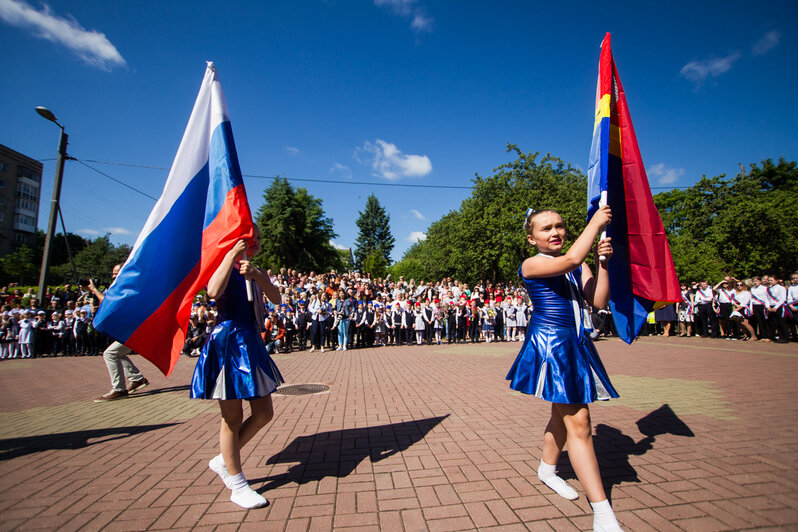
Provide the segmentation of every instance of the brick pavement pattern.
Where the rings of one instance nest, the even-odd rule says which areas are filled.
[[[303,396],[275,396],[276,419],[243,450],[244,469],[252,485],[272,502],[268,508],[245,511],[228,501],[229,493],[206,464],[218,451],[219,418],[215,402],[190,400],[187,393],[194,360],[182,359],[170,379],[163,378],[146,360],[135,360],[152,384],[129,398],[99,405],[91,400],[109,390],[108,374],[101,357],[0,361],[0,530],[407,530],[588,530],[593,519],[584,493],[575,502],[559,498],[537,481],[536,473],[549,404],[510,390],[504,379],[520,343],[462,345],[364,349],[344,352],[298,353],[274,357],[289,383],[324,383],[330,392]],[[643,338],[630,347],[611,339],[596,343],[621,398],[592,407],[596,449],[607,490],[620,522],[628,530],[798,530],[798,348],[794,345],[771,345],[690,338]],[[558,470],[581,490],[564,456]]]

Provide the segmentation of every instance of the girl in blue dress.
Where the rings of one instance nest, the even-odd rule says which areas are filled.
[[[566,233],[563,221],[559,214],[550,210],[528,211],[525,226],[528,242],[538,248],[538,253],[522,262],[520,271],[533,306],[524,343],[507,377],[512,389],[541,398],[552,403],[551,417],[545,430],[542,458],[538,471],[540,480],[564,498],[574,500],[579,496],[555,471],[559,456],[567,442],[573,468],[586,493],[594,512],[594,530],[615,531],[620,529],[604,491],[592,440],[592,431],[588,403],[618,396],[610,381],[588,334],[590,321],[584,307],[585,302],[600,309],[607,305],[609,297],[607,261],[613,253],[609,237],[600,241],[594,254],[605,257],[594,276],[585,260],[596,238],[611,219],[610,207],[602,207],[594,215],[583,232],[566,253],[561,253]]]
[[[191,386],[191,398],[218,399],[221,413],[220,441],[221,453],[209,461],[209,468],[217,473],[231,492],[231,501],[245,508],[256,508],[268,505],[268,500],[250,488],[242,471],[240,451],[273,417],[273,406],[270,394],[283,382],[283,378],[267,352],[260,334],[264,326],[262,292],[274,303],[280,304],[280,294],[267,275],[245,260],[237,260],[245,250],[252,257],[259,251],[259,231],[256,226],[254,236],[248,245],[245,240],[239,240],[226,256],[209,281],[207,291],[209,297],[216,300],[218,320],[203,348],[194,371]],[[254,303],[248,301],[246,283],[254,280]],[[244,420],[242,400],[249,401],[251,415]]]

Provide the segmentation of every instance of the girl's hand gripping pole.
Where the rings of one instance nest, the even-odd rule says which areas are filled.
[[[600,208],[607,205],[607,191],[603,190],[600,194],[600,198],[599,205]],[[607,232],[605,227],[600,236],[600,240],[603,240],[607,238]],[[607,257],[603,255],[599,255],[599,262],[607,262]]]
[[[247,297],[249,302],[253,302],[254,298],[254,292],[252,284],[252,280],[248,279],[245,279],[245,283],[247,292]],[[246,251],[242,251],[242,259],[246,262],[248,259]]]

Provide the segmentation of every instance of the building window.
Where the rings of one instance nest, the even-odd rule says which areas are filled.
[[[22,166],[18,166],[18,177],[24,177],[37,182],[39,181],[41,177],[39,173],[29,168]]]
[[[27,226],[35,226],[35,218],[24,214],[17,213],[15,216],[15,223],[20,225]]]

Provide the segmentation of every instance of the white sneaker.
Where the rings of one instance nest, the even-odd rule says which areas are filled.
[[[574,500],[578,498],[578,494],[565,480],[556,475],[550,478],[539,478],[542,482],[562,497],[569,500]]]
[[[323,347],[320,347],[320,352],[324,352],[325,351]]]
[[[312,348],[308,351],[310,352],[311,352],[311,353],[315,351],[315,347],[310,347]]]
[[[231,477],[226,468],[223,458],[221,453],[210,460],[208,465],[210,469],[216,473],[221,479],[225,485],[228,489],[232,489],[231,481]]]
[[[343,351],[346,351],[347,349],[347,347],[345,346],[343,346]]]
[[[232,502],[246,509],[251,509],[264,507],[268,505],[269,501],[250,487],[246,485],[246,487],[237,489],[232,491],[230,499]]]

